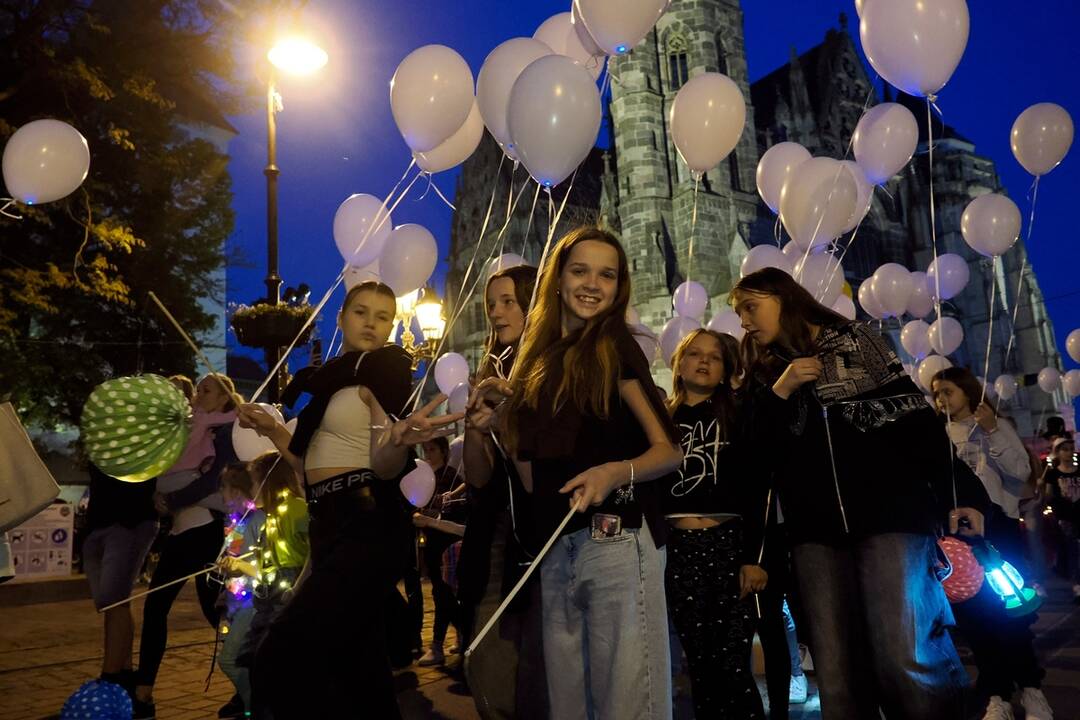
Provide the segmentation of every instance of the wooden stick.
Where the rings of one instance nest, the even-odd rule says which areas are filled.
[[[212,571],[218,568],[217,564],[182,577],[133,595],[125,599],[109,605],[98,610],[98,614],[106,611],[131,602],[136,599],[147,595],[156,591]],[[255,554],[254,551],[236,557],[236,559],[243,559]]]
[[[485,636],[495,624],[538,566],[573,516],[579,510],[580,498],[567,514],[531,563],[523,575],[478,634],[474,638],[465,652],[464,657],[468,659]]]
[[[148,294],[150,299],[155,303],[187,343],[212,373],[216,375],[220,374],[201,350],[187,333],[183,329],[175,318],[163,304],[152,290]]]

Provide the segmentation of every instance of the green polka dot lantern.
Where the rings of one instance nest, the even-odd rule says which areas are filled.
[[[186,398],[168,379],[157,375],[149,374],[109,380],[96,387],[84,407],[81,426],[82,437],[91,460],[105,473],[123,481],[140,482],[156,477],[170,468],[183,452],[190,433],[191,410]]]

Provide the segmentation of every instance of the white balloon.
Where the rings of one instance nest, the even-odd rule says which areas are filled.
[[[928,330],[928,339],[933,350],[939,354],[944,356],[951,355],[962,345],[964,335],[962,326],[955,318],[944,316],[931,323]]]
[[[901,344],[907,353],[917,360],[921,359],[929,355],[932,349],[928,333],[930,325],[921,320],[912,320],[903,325],[900,338]]]
[[[553,187],[567,178],[587,156],[595,144],[601,122],[601,101],[596,83],[584,67],[562,55],[549,55],[540,58],[526,67],[514,83],[508,107],[508,126],[517,155],[536,181],[546,187]]]
[[[571,22],[578,39],[589,54],[594,57],[606,57],[606,53],[598,44],[589,32],[585,25],[577,15],[576,5],[572,2],[570,11],[571,15]]]
[[[1060,371],[1052,367],[1045,367],[1038,373],[1037,382],[1040,388],[1045,392],[1051,394],[1057,390],[1061,383],[1062,377]]]
[[[873,318],[880,320],[886,318],[886,312],[878,303],[872,291],[872,283],[869,277],[859,286],[857,294],[858,302],[864,311]]]
[[[811,158],[810,152],[800,144],[792,142],[780,142],[769,148],[761,157],[757,166],[756,179],[757,190],[762,199],[774,213],[779,213],[781,190],[794,168]]]
[[[874,185],[868,181],[865,174],[857,163],[849,160],[842,160],[841,163],[851,175],[856,184],[857,194],[854,212],[840,233],[846,233],[856,228],[862,221],[869,211],[872,204]]]
[[[1038,103],[1024,110],[1014,122],[1010,135],[1010,143],[1013,154],[1021,165],[1030,173],[1036,176],[1044,175],[1058,165],[1067,153],[1073,141],[1074,129],[1072,120],[1068,112],[1062,106],[1052,103]]]
[[[846,295],[842,293],[831,306],[833,310],[848,320],[855,320],[857,313],[855,305],[852,299]]]
[[[438,249],[434,236],[425,228],[417,224],[404,224],[394,229],[387,241],[379,260],[379,265],[382,282],[389,286],[397,297],[406,295],[424,286],[434,271],[438,260]]]
[[[885,263],[877,269],[871,279],[871,287],[878,305],[885,311],[888,316],[898,317],[905,312],[913,287],[909,269],[896,263]]]
[[[727,76],[720,73],[706,72],[692,78],[679,89],[670,109],[670,130],[673,143],[688,168],[695,173],[704,173],[717,166],[737,145],[744,129],[746,118],[745,100],[737,84]]]
[[[497,142],[507,151],[515,151],[507,119],[511,92],[515,82],[525,68],[538,59],[552,54],[552,50],[544,42],[531,38],[519,37],[507,40],[494,48],[485,59],[477,78],[476,102],[485,124]]]
[[[987,398],[993,399],[993,398],[997,397],[997,393],[993,383],[987,383],[986,378],[980,375],[978,378],[980,385],[984,387]]]
[[[449,138],[465,123],[474,101],[473,75],[464,59],[454,50],[446,46],[434,44],[420,47],[407,55],[398,66],[390,84],[391,111],[396,124],[407,145],[415,152],[427,152],[437,147]]]
[[[930,263],[927,272],[927,284],[931,297],[937,297],[940,284],[940,300],[946,300],[951,299],[960,293],[968,283],[970,273],[966,259],[956,254],[946,252]]]
[[[514,253],[505,253],[493,259],[488,263],[485,276],[489,278],[497,273],[510,268],[528,264],[521,256]]]
[[[717,332],[725,333],[733,337],[738,340],[742,340],[745,334],[745,329],[742,327],[740,317],[730,308],[726,308],[713,315],[708,324],[707,329]]]
[[[934,304],[928,284],[927,273],[920,271],[914,271],[910,273],[913,284],[911,296],[909,298],[907,309],[907,313],[916,318],[922,318],[929,314],[933,308]]]
[[[248,462],[265,453],[275,451],[275,446],[269,438],[260,436],[254,429],[241,427],[240,422],[233,422],[231,438],[234,452],[239,460],[243,462]],[[279,423],[283,423],[283,416],[274,406],[266,403],[256,403],[262,410],[270,415]]]
[[[632,50],[654,26],[668,6],[667,0],[574,0],[573,4],[576,18],[580,18],[591,36],[600,48],[609,55],[620,55]]]
[[[470,392],[470,388],[468,382],[464,382],[458,384],[448,395],[448,412],[454,414],[464,412],[467,405]]]
[[[659,345],[665,363],[671,368],[674,353],[680,343],[690,332],[701,327],[700,322],[691,318],[679,316],[675,316],[664,325],[660,337]]]
[[[458,385],[469,382],[469,369],[467,361],[461,354],[450,352],[442,355],[435,363],[434,372],[436,384],[440,391],[448,396]]]
[[[1065,390],[1069,396],[1074,398],[1080,396],[1080,369],[1072,369],[1065,373],[1062,379],[1062,383]]]
[[[594,79],[598,78],[603,68],[603,52],[592,52],[584,45],[572,21],[572,15],[569,11],[550,16],[534,33],[533,38],[546,44],[554,53],[566,56],[580,63],[593,75]]]
[[[874,185],[884,185],[909,162],[917,146],[918,140],[918,126],[914,116],[905,106],[895,103],[882,103],[868,110],[859,120],[852,139],[854,155],[867,180]]]
[[[459,477],[465,478],[465,469],[463,461],[464,435],[459,435],[450,441],[448,450],[447,467],[454,469]]]
[[[812,254],[800,259],[795,265],[794,274],[795,279],[819,302],[827,307],[831,307],[842,292],[844,281],[843,269],[838,262],[838,258],[826,253]]]
[[[379,270],[379,261],[377,257],[374,261],[363,267],[358,267],[350,266],[344,273],[343,281],[347,292],[357,285],[366,282],[381,282],[381,276]]]
[[[88,174],[90,155],[86,139],[71,125],[55,119],[41,119],[22,125],[10,138],[3,150],[2,171],[7,192],[18,201],[31,205],[46,203],[66,197],[80,186]]]
[[[788,258],[780,249],[773,245],[764,244],[752,247],[742,261],[740,269],[740,276],[744,277],[758,270],[768,267],[774,267],[790,273],[791,265]]]
[[[700,322],[703,318],[708,301],[708,294],[703,285],[693,281],[684,281],[675,290],[672,297],[673,307],[677,315],[691,318]]]
[[[418,508],[426,506],[430,501],[434,493],[436,485],[435,476],[433,471],[428,463],[419,459],[415,460],[416,467],[402,478],[399,484],[401,492],[411,505]]]
[[[909,94],[922,97],[937,93],[947,82],[955,70],[967,44],[970,20],[966,0],[890,0],[886,2],[865,2],[861,13],[860,36],[867,59],[880,76],[895,87]]]
[[[966,207],[961,218],[961,233],[966,243],[975,250],[985,256],[1000,256],[1014,245],[1019,236],[1021,225],[1020,211],[1012,200],[1002,194],[990,193],[975,198]]]
[[[457,131],[441,144],[428,152],[414,152],[413,156],[420,168],[428,173],[437,173],[455,167],[463,162],[474,153],[483,136],[484,125],[478,104],[474,102],[466,121]]]
[[[928,391],[932,391],[932,381],[934,376],[939,372],[945,369],[952,367],[952,363],[945,357],[938,355],[929,355],[918,364],[917,374],[919,382],[924,389]]]
[[[1080,362],[1080,329],[1075,329],[1069,333],[1066,339],[1066,347],[1068,355],[1076,362]]]
[[[1014,376],[1008,375],[1000,375],[994,382],[994,387],[997,394],[1002,400],[1011,400],[1015,395],[1018,388],[1018,384]]]
[[[655,333],[645,325],[638,323],[628,323],[631,327],[633,337],[638,344],[650,365],[652,364],[659,352],[659,341]]]
[[[335,214],[333,224],[333,233],[336,246],[346,262],[354,267],[363,267],[368,265],[379,257],[393,228],[389,213],[381,201],[370,194],[354,194],[341,203]]]
[[[825,246],[838,236],[854,212],[858,192],[853,178],[838,161],[823,156],[804,161],[792,171],[781,191],[780,212],[781,221],[794,241],[802,248]]]

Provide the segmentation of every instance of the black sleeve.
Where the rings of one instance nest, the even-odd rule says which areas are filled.
[[[733,477],[738,489],[736,500],[743,523],[742,544],[739,555],[741,565],[758,565],[766,535],[766,529],[771,522],[776,523],[770,511],[772,496],[770,492],[772,488],[772,471],[754,472],[754,457],[746,446],[735,444],[728,453],[731,464],[723,469],[724,473],[731,472],[738,473]]]
[[[412,357],[398,345],[388,345],[365,356],[358,370],[362,385],[369,388],[384,411],[400,419],[411,412],[411,407],[406,407],[412,391]]]
[[[672,443],[679,447],[679,436],[651,374],[648,361],[640,347],[634,339],[625,325],[616,337],[616,347],[620,361],[620,380],[638,380],[647,399]]]
[[[215,453],[211,467],[204,473],[187,485],[175,491],[164,496],[164,500],[169,510],[174,512],[178,510],[195,504],[204,498],[220,490],[220,476],[226,465],[238,460],[232,448],[231,439],[233,424],[225,425],[219,426],[213,430]]]

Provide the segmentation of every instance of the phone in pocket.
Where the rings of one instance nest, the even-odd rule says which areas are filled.
[[[591,535],[592,539],[604,539],[618,536],[622,534],[621,517],[617,515],[597,513],[592,516],[591,523]]]

